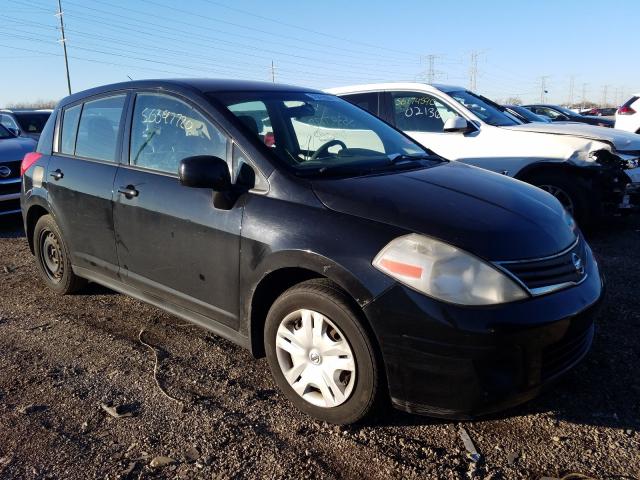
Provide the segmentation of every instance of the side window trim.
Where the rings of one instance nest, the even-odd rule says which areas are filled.
[[[229,133],[208,111],[192,101],[188,98],[176,92],[151,88],[140,88],[131,93],[127,111],[125,130],[125,134],[121,151],[121,166],[128,168],[170,177],[175,178],[179,177],[178,173],[172,173],[131,164],[130,153],[132,139],[133,123],[133,118],[138,95],[143,94],[152,94],[163,95],[182,102],[188,105],[205,118],[227,138],[227,163],[229,168],[230,174],[234,175],[233,168],[233,163],[234,147],[238,148],[242,153],[256,173],[256,176],[260,175],[268,184],[266,175],[257,167],[256,163],[245,151],[239,144],[234,136]],[[267,193],[261,190],[254,193]]]
[[[126,114],[132,95],[130,90],[119,90],[102,93],[94,96],[84,98],[81,100],[68,104],[61,108],[56,123],[56,129],[54,133],[54,140],[52,153],[55,155],[62,155],[72,158],[82,160],[114,165],[118,165],[122,162],[118,154],[124,141],[124,122],[126,119]],[[85,104],[94,101],[106,98],[119,96],[124,94],[125,98],[123,108],[121,114],[118,132],[116,134],[116,154],[114,160],[110,161],[76,155],[76,148],[78,137],[78,133]],[[64,153],[60,151],[62,133],[64,125],[64,115],[67,110],[77,106],[81,106],[78,122],[75,132],[73,154]]]

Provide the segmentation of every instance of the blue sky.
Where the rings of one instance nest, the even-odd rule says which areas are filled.
[[[140,78],[177,77],[214,77],[270,80],[274,63],[276,81],[320,88],[358,83],[425,80],[428,66],[427,55],[436,55],[434,66],[436,81],[468,86],[471,52],[478,52],[477,92],[496,99],[518,96],[527,102],[540,99],[540,77],[545,75],[549,101],[567,102],[572,76],[575,101],[581,100],[584,83],[587,100],[602,101],[605,84],[608,102],[624,101],[631,93],[640,91],[640,69],[635,31],[640,15],[639,0],[597,1],[593,0],[483,1],[440,2],[420,0],[377,1],[209,0],[62,0],[73,92],[97,85]],[[0,0],[0,106],[17,101],[62,98],[67,90],[56,12],[58,0]]]

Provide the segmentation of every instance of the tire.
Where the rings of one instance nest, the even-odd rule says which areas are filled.
[[[33,235],[33,242],[38,270],[42,279],[51,290],[60,295],[70,294],[85,286],[87,282],[73,273],[70,261],[69,250],[58,226],[50,215],[44,215],[37,221]]]
[[[267,316],[264,333],[265,352],[273,376],[280,389],[298,409],[319,420],[342,425],[358,422],[374,411],[380,400],[381,369],[376,349],[360,320],[360,316],[345,293],[327,279],[313,279],[299,284],[285,291],[272,305]],[[286,372],[291,379],[287,381]]]
[[[555,172],[547,172],[536,174],[526,180],[530,183],[548,192],[558,199],[565,209],[570,212],[578,224],[583,228],[587,226],[594,220],[595,212],[589,200],[588,192],[581,182],[578,178]]]

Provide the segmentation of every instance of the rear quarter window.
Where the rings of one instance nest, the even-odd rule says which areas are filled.
[[[62,119],[62,130],[60,144],[60,152],[64,154],[73,155],[75,151],[75,148],[77,129],[81,111],[83,105],[77,105],[66,109],[65,108]]]

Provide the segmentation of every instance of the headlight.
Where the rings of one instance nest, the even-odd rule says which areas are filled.
[[[453,246],[431,238],[416,234],[410,234],[395,239],[383,248],[372,262],[373,266],[402,283],[425,294],[447,302],[464,305],[489,305],[509,302],[527,298],[527,293],[515,282],[491,265]]]

